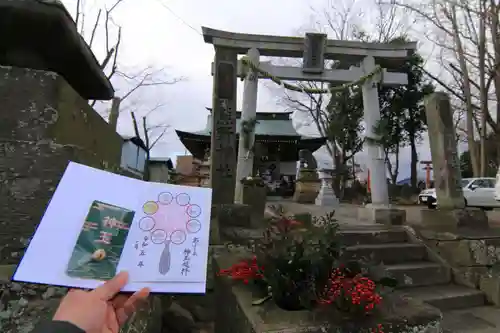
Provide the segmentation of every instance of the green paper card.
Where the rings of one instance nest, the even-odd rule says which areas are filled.
[[[94,201],[91,206],[84,222],[72,254],[68,264],[66,272],[68,276],[78,278],[102,280],[108,280],[115,276],[117,268],[135,212],[127,209],[98,201]]]

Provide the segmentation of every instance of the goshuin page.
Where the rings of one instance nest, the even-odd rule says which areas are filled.
[[[131,282],[155,282],[159,281],[172,282],[203,282],[206,278],[206,274],[209,234],[209,224],[210,212],[203,211],[201,207],[202,198],[188,189],[184,191],[182,186],[178,186],[179,190],[164,190],[160,184],[151,184],[143,199],[138,206],[128,237],[119,268],[129,270]]]

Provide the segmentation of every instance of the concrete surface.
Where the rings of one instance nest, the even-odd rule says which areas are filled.
[[[342,203],[336,208],[330,207],[323,207],[310,204],[302,204],[294,202],[290,200],[276,199],[268,199],[268,205],[274,205],[279,204],[283,205],[285,209],[291,213],[308,212],[315,216],[320,216],[333,210],[335,210],[335,216],[340,220],[339,222],[343,224],[345,223],[359,225],[368,225],[372,223],[358,216],[358,208],[363,207],[362,205],[358,205]],[[427,207],[422,205],[408,206],[393,205],[391,207],[405,210],[407,224],[420,224],[421,220],[421,215],[420,211],[423,209],[427,209]],[[487,212],[490,224],[490,226],[496,226],[500,227],[500,209]]]

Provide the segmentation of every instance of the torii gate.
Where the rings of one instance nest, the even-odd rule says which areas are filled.
[[[242,121],[249,121],[255,117],[257,100],[257,78],[268,78],[286,80],[327,82],[334,84],[343,84],[359,80],[363,76],[370,76],[362,85],[366,137],[377,139],[375,128],[380,119],[377,84],[392,85],[407,85],[407,74],[388,72],[384,69],[378,75],[374,75],[377,69],[376,63],[392,63],[404,61],[416,48],[416,42],[396,44],[368,43],[350,41],[328,40],[326,34],[307,33],[305,38],[234,33],[202,27],[205,42],[213,44],[215,49],[215,61],[212,66],[214,75],[213,96],[211,155],[211,186],[213,190],[212,200],[213,204],[222,204],[233,203],[235,198],[235,186],[239,188],[239,180],[252,174],[253,152],[242,146],[242,139],[238,150],[236,150],[236,89],[237,77],[244,77]],[[388,207],[389,201],[384,157],[381,147],[371,140],[365,140],[364,147],[368,153],[369,159],[367,164],[371,174],[371,194],[373,206]],[[259,56],[303,58],[303,67],[277,66],[259,62]],[[328,59],[340,61],[340,69],[324,69],[324,62]],[[247,54],[245,61],[237,59],[238,54]],[[249,136],[253,142],[254,132]],[[237,160],[239,168],[235,174]],[[261,75],[266,72],[271,75]]]
[[[433,170],[432,165],[432,161],[419,161],[421,162],[419,163],[424,165],[423,169],[426,171],[426,188],[430,188],[431,179],[430,174],[431,170]]]

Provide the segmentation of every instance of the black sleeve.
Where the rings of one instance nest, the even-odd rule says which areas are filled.
[[[85,331],[74,325],[68,322],[62,321],[47,321],[45,322],[39,323],[31,333],[85,333]]]

